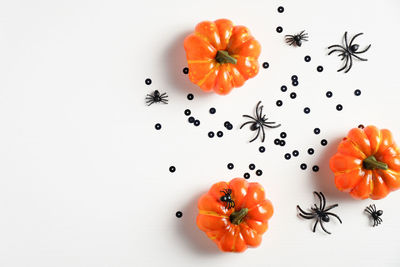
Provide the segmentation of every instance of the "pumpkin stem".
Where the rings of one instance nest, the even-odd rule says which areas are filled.
[[[234,212],[230,215],[230,219],[231,223],[236,224],[234,225],[239,225],[243,220],[248,213],[248,208],[244,208],[242,209]]]
[[[235,64],[237,63],[237,59],[231,56],[230,56],[228,52],[223,50],[218,50],[215,58],[217,62],[222,64],[227,63]]]
[[[386,163],[375,160],[377,159],[372,155],[363,160],[363,167],[366,169],[370,170],[379,169],[386,170],[388,169],[388,165]]]

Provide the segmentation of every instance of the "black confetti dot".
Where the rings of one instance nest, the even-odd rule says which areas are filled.
[[[187,108],[184,112],[185,115],[188,116],[191,114],[191,111],[188,109]]]
[[[282,92],[286,92],[287,90],[287,86],[283,85],[282,84],[281,89]]]
[[[245,179],[249,179],[250,178],[250,174],[246,172],[245,174],[244,172],[244,177]]]
[[[307,169],[307,165],[304,163],[303,162],[300,166],[301,169],[303,170]]]
[[[314,128],[314,134],[318,135],[319,133],[320,135],[320,128]]]
[[[216,109],[212,107],[212,108],[209,109],[209,113],[211,114],[215,114],[216,113]]]
[[[287,136],[286,132],[281,132],[280,135],[280,137],[284,139],[284,138],[288,137]]]
[[[299,151],[298,150],[294,150],[292,153],[293,156],[296,157],[299,155]]]
[[[313,148],[309,148],[307,152],[309,152],[307,153],[311,155],[314,154],[314,149]]]
[[[189,72],[189,70],[186,66],[184,69],[183,67],[183,72],[184,74],[188,74]]]
[[[364,129],[364,125],[362,124],[361,124],[357,126],[359,127],[357,128]]]
[[[264,146],[260,146],[259,148],[259,152],[264,153],[265,151],[265,147]]]
[[[283,102],[280,100],[278,100],[277,99],[276,104],[278,107],[282,106]]]
[[[328,142],[326,139],[322,139],[321,141],[321,145],[324,146],[325,146],[329,143]]]
[[[327,91],[326,93],[326,97],[331,98],[333,95],[334,94],[330,91]]]
[[[283,13],[284,11],[284,7],[280,6],[279,6],[277,10],[279,13]]]
[[[254,170],[256,168],[255,163],[254,165],[253,163],[249,165],[249,169],[252,170]]]
[[[340,111],[343,109],[343,106],[340,104],[339,103],[336,107],[337,110]]]
[[[222,137],[223,136],[223,132],[222,131],[218,131],[217,134],[218,137]]]
[[[304,113],[306,113],[306,114],[310,113],[310,108],[309,107],[305,107],[304,109]]]
[[[314,172],[318,172],[319,170],[319,166],[315,165],[312,167],[312,169]]]
[[[226,127],[227,130],[232,130],[233,129],[233,125],[229,123]]]
[[[279,145],[280,143],[280,139],[276,138],[274,141],[275,146],[276,145]]]
[[[195,122],[195,118],[191,116],[191,117],[188,118],[188,122],[190,123],[194,123]]]
[[[360,96],[361,94],[361,90],[357,89],[354,91],[354,93],[356,96]]]
[[[277,32],[280,33],[283,31],[283,28],[280,26],[279,25],[276,29]]]
[[[256,172],[256,174],[257,176],[261,176],[263,174],[262,170],[258,169]]]
[[[195,126],[199,126],[200,125],[200,121],[199,120],[195,120],[194,123]]]
[[[292,157],[291,156],[290,153],[286,153],[284,156],[285,159],[288,160]]]
[[[176,167],[174,166],[170,166],[169,169],[170,172],[173,173],[176,171]]]
[[[176,217],[179,218],[180,218],[184,215],[183,214],[181,211],[177,211],[176,213]]]
[[[211,131],[209,132],[208,133],[209,138],[213,138],[214,136],[214,132]]]
[[[150,85],[152,82],[153,81],[149,78],[147,78],[146,80],[145,78],[145,83],[146,85]]]
[[[190,94],[187,95],[187,99],[189,100],[193,100],[194,99],[194,95],[190,93]]]
[[[155,128],[156,130],[160,130],[162,127],[160,123],[156,123],[158,124],[155,124]]]
[[[292,81],[297,81],[298,80],[298,76],[296,75],[292,75],[291,78]]]
[[[264,62],[262,65],[264,69],[267,69],[269,67],[269,63],[268,62]]]
[[[230,170],[234,168],[234,164],[232,163],[228,163],[227,166],[228,169]]]
[[[323,71],[323,67],[322,66],[318,66],[317,69],[318,72],[322,72]]]
[[[294,92],[293,92],[291,93],[290,94],[290,98],[295,99],[297,96],[298,95]]]
[[[311,61],[311,57],[307,55],[307,56],[304,57],[304,59],[306,62],[310,62]]]
[[[292,81],[292,85],[294,86],[298,86],[299,82],[297,80],[293,80],[295,81]]]
[[[285,146],[286,142],[284,140],[280,140],[279,146],[280,145],[281,146]]]

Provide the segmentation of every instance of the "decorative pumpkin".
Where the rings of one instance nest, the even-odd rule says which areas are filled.
[[[199,213],[197,217],[197,226],[211,239],[217,244],[220,250],[227,252],[243,252],[248,246],[255,247],[261,243],[262,239],[262,235],[268,228],[268,221],[273,214],[273,207],[270,201],[265,198],[265,193],[263,187],[259,184],[255,182],[249,183],[243,178],[235,178],[228,183],[224,182],[220,182],[213,185],[210,190],[199,199],[198,204]]]
[[[349,192],[354,198],[361,199],[371,198],[372,199],[379,199],[383,198],[391,192],[400,188],[400,150],[396,145],[389,130],[385,129],[380,130],[374,126],[368,126],[363,129],[357,128],[351,129],[346,137],[339,144],[338,151],[330,160],[330,167],[335,175],[335,184],[338,189],[345,192]]]
[[[189,79],[195,84],[205,91],[214,91],[218,94],[224,95],[229,93],[235,87],[239,87],[243,85],[245,81],[257,75],[259,68],[258,58],[261,51],[261,47],[258,41],[254,39],[247,27],[243,26],[234,26],[232,22],[227,19],[220,19],[213,22],[209,21],[200,22],[196,27],[194,32],[185,38],[184,43],[184,47],[186,51],[189,71]]]

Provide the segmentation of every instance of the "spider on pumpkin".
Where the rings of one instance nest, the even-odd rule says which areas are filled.
[[[230,189],[225,189],[221,191],[220,192],[224,194],[224,195],[220,197],[220,200],[225,203],[225,209],[229,210],[230,209],[235,207],[235,203],[232,199],[231,194],[232,194],[232,190]]]
[[[262,142],[264,142],[265,138],[265,134],[264,127],[271,128],[277,128],[281,126],[281,124],[274,125],[272,125],[277,123],[275,122],[267,122],[268,118],[265,118],[265,114],[262,114],[263,106],[262,104],[260,107],[261,101],[259,101],[256,107],[255,118],[251,116],[247,115],[242,116],[251,119],[251,120],[246,122],[241,125],[240,129],[242,129],[245,125],[250,124],[250,130],[252,131],[256,131],[257,129],[257,133],[256,136],[249,142],[252,142],[257,139],[261,132],[262,134]]]
[[[335,214],[328,211],[338,206],[338,204],[334,204],[326,208],[325,209],[326,201],[325,197],[322,192],[319,193],[314,191],[313,193],[319,198],[319,206],[318,208],[316,204],[313,205],[316,207],[311,207],[312,212],[307,212],[301,209],[299,205],[297,205],[297,207],[300,211],[299,215],[303,218],[308,219],[316,219],[315,223],[313,227],[313,232],[315,232],[318,222],[321,226],[321,227],[326,233],[331,234],[330,232],[326,230],[323,224],[323,222],[329,222],[330,220],[329,215],[336,217],[339,221],[341,223],[342,223],[341,219]]]
[[[303,33],[305,32],[304,30],[298,34],[292,35],[285,35],[286,41],[290,46],[292,45],[296,46],[301,47],[302,43],[302,41],[308,41],[308,33]]]
[[[372,204],[365,208],[365,212],[369,213],[371,218],[373,219],[373,225],[374,227],[377,226],[383,222],[383,220],[379,217],[383,215],[383,211],[381,210],[377,210],[375,204]]]
[[[146,104],[148,104],[148,106],[152,105],[153,103],[157,103],[162,102],[160,103],[168,104],[168,95],[165,93],[159,94],[161,93],[157,90],[156,90],[151,94],[147,94],[146,99]]]

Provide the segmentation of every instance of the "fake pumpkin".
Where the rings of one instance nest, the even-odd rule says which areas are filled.
[[[390,192],[400,188],[400,149],[397,147],[389,130],[385,129],[380,130],[374,126],[368,126],[363,129],[357,128],[351,129],[348,134],[341,142],[338,147],[338,151],[330,160],[330,167],[335,175],[335,183],[337,188],[342,191],[350,193],[353,198],[360,199],[364,199],[368,198],[375,199],[380,199],[386,197]]]
[[[220,19],[213,22],[209,21],[200,22],[196,27],[194,32],[185,38],[184,45],[186,52],[189,71],[189,79],[195,84],[205,91],[212,91],[222,95],[228,94],[234,87],[239,87],[243,85],[245,81],[257,75],[259,68],[258,58],[261,51],[261,47],[259,43],[250,33],[249,29],[244,26],[234,26],[230,20],[226,19]]]
[[[213,185],[207,193],[200,197],[198,204],[199,212],[197,218],[197,226],[211,239],[218,245],[219,249],[225,252],[242,252],[249,247],[256,247],[262,242],[262,235],[268,228],[268,221],[273,214],[273,207],[270,201],[265,198],[265,193],[263,187],[259,184],[255,182],[249,183],[243,178],[236,178],[228,182],[219,182]]]

